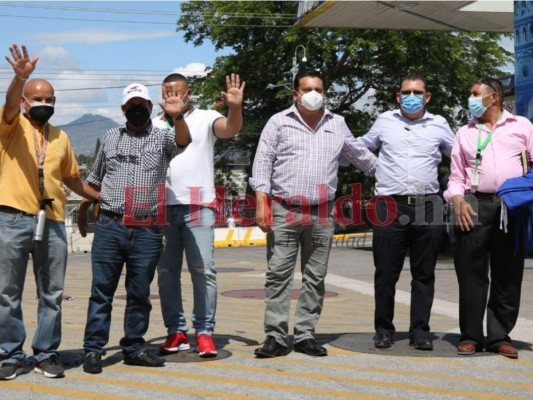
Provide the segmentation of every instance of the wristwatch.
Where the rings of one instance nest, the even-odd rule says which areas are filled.
[[[184,117],[184,115],[182,114],[179,115],[174,117],[174,121],[178,121],[183,119]]]

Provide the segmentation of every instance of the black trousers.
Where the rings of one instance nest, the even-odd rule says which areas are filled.
[[[478,210],[478,224],[469,232],[456,231],[455,267],[459,286],[459,312],[461,336],[461,342],[475,344],[480,351],[484,347],[489,350],[505,343],[510,343],[509,334],[514,327],[518,317],[524,266],[523,249],[524,243],[520,243],[517,254],[515,254],[515,221],[510,217],[508,233],[504,233],[500,228],[500,215],[501,207],[499,203],[487,202],[479,200],[473,208]],[[487,309],[487,337],[485,342],[482,322]],[[527,220],[521,225],[526,228]]]
[[[396,214],[391,222],[383,226],[374,225],[373,234],[373,255],[375,267],[375,317],[374,322],[376,332],[386,332],[391,333],[395,331],[395,327],[393,323],[395,300],[395,287],[402,270],[407,250],[409,250],[411,275],[411,298],[409,335],[414,337],[429,331],[430,314],[434,296],[435,268],[438,253],[442,245],[444,229],[442,206],[442,199],[436,195],[431,197],[431,201],[422,201],[421,204],[409,205],[399,201],[393,203],[397,206]],[[387,215],[392,219],[393,206],[380,199],[376,206],[376,214],[381,222],[386,221]]]

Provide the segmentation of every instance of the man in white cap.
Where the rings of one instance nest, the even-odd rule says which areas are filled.
[[[85,358],[83,368],[86,373],[102,373],[102,357],[105,353],[104,346],[108,343],[113,297],[119,282],[124,264],[126,262],[126,306],[124,320],[125,335],[120,341],[125,364],[160,368],[164,363],[163,359],[145,350],[143,337],[148,328],[151,303],[149,299],[150,289],[160,254],[163,226],[166,222],[165,207],[165,177],[170,160],[182,151],[191,142],[189,130],[182,117],[183,102],[176,92],[169,90],[163,93],[164,101],[161,105],[166,114],[175,119],[174,130],[160,130],[152,125],[150,115],[153,107],[148,90],[143,84],[132,83],[123,90],[122,110],[127,120],[126,124],[108,131],[103,139],[87,182],[100,192],[100,212],[97,219],[92,247],[92,287],[84,339]],[[80,215],[86,215],[88,200],[80,208]]]

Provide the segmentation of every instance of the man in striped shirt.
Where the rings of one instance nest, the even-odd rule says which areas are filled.
[[[251,187],[256,191],[257,207],[257,225],[268,234],[267,241],[266,308],[264,322],[267,337],[263,346],[254,352],[258,358],[277,357],[288,353],[288,324],[292,281],[298,250],[301,246],[302,286],[296,308],[296,318],[294,326],[294,350],[312,356],[327,356],[327,350],[316,342],[314,337],[315,327],[322,310],[328,261],[333,233],[333,202],[337,184],[337,175],[340,157],[349,161],[367,174],[373,174],[377,159],[369,150],[357,143],[342,117],[324,108],[324,80],[320,72],[300,72],[295,78],[293,95],[294,105],[272,117],[263,130],[253,165],[253,176],[250,180]]]

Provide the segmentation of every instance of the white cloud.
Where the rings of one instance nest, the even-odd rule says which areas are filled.
[[[65,48],[60,46],[46,46],[39,53],[40,58],[35,73],[33,77],[47,79],[54,87],[57,99],[55,113],[50,123],[56,125],[63,125],[79,118],[85,114],[96,114],[111,118],[120,123],[124,122],[121,109],[121,95],[123,88],[134,81],[142,83],[148,86],[154,105],[154,114],[160,111],[157,104],[161,99],[160,85],[165,74],[139,70],[136,76],[127,73],[113,72],[107,73],[103,70],[84,69],[77,58]],[[176,67],[172,72],[180,73],[186,76],[201,75],[206,75],[206,64],[195,62],[181,67]],[[11,80],[0,80],[0,92],[5,92]],[[11,67],[4,63],[2,67]]]
[[[207,66],[205,64],[201,63],[190,63],[185,66],[186,67],[180,67],[176,68],[171,72],[173,73],[177,73],[181,74],[185,76],[206,76],[209,72],[209,70],[206,70]]]
[[[106,31],[100,30],[76,30],[72,31],[52,32],[46,32],[40,33],[31,38],[31,41],[38,43],[69,44],[97,44],[128,41],[143,39],[152,39],[175,36],[176,32],[163,30],[161,31],[122,31],[110,30]]]
[[[39,54],[39,60],[37,66],[36,72],[38,73],[40,68],[66,68],[64,69],[73,68],[77,68],[79,64],[73,57],[69,51],[62,47],[51,46],[47,46],[42,49]]]

